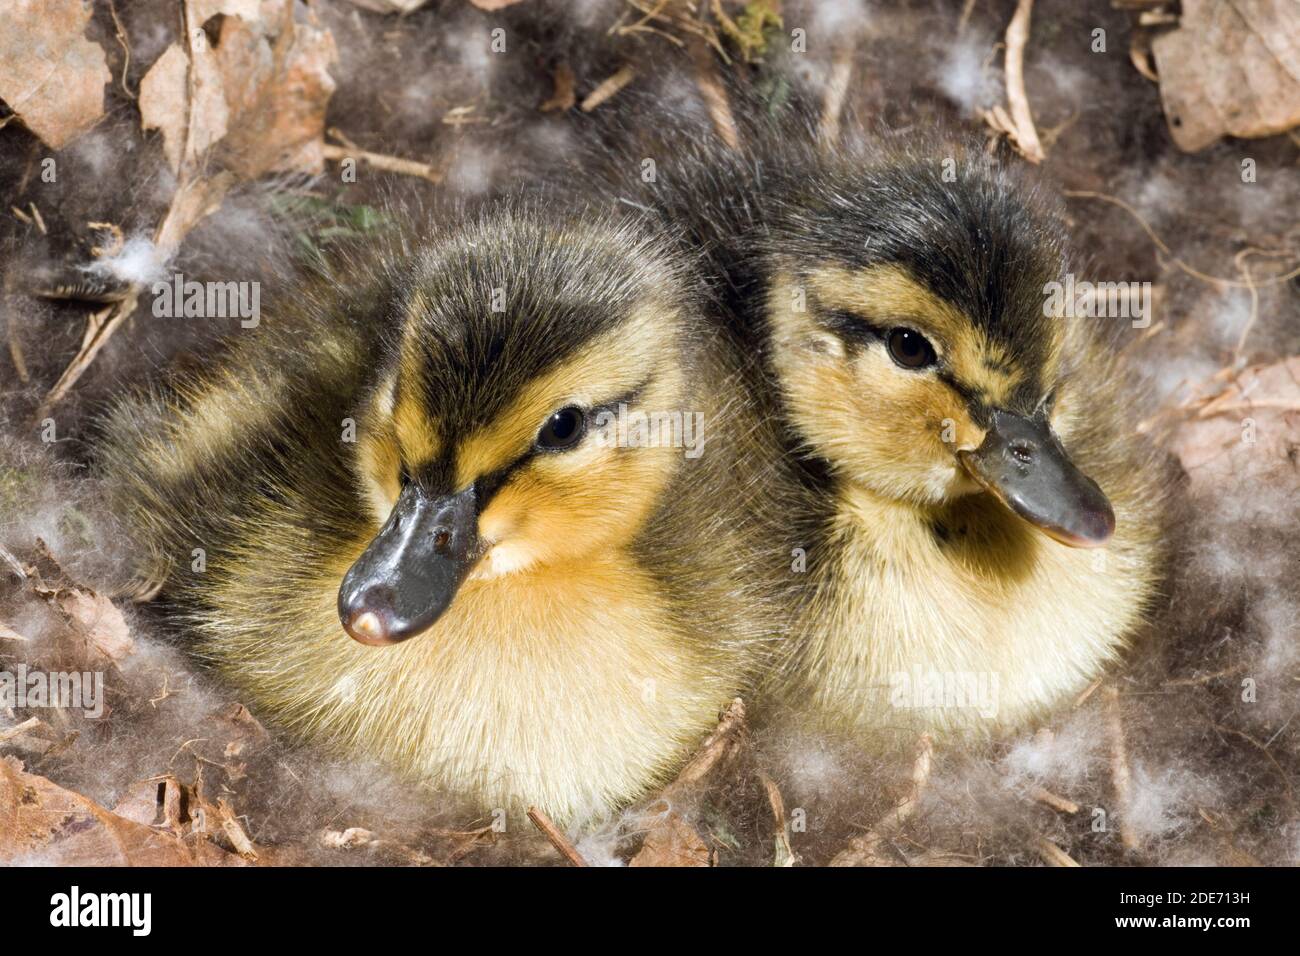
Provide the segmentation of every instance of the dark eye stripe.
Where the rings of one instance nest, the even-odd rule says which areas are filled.
[[[848,342],[862,343],[883,340],[886,329],[875,325],[856,313],[838,309],[819,310],[818,316],[821,324],[824,328]]]

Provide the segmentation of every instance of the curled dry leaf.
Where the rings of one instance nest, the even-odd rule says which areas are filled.
[[[641,848],[628,864],[632,867],[709,867],[712,863],[710,850],[695,828],[674,811],[669,810],[664,816],[661,822],[647,833]]]
[[[1246,485],[1292,487],[1300,495],[1300,363],[1300,356],[1272,364],[1244,370],[1216,396],[1194,407],[1171,434],[1170,445],[1189,475],[1192,490],[1210,491]]]
[[[189,74],[190,58],[180,46],[173,44],[159,58],[141,81],[139,99],[143,129],[159,129],[162,133],[164,153],[173,172],[179,171],[182,165],[192,166],[203,153],[226,133],[229,112],[219,85],[213,82],[212,53],[204,46],[196,47],[195,56],[194,106],[190,104]]]
[[[562,62],[557,67],[553,77],[553,91],[551,96],[537,108],[542,112],[566,111],[572,108],[576,103],[576,77],[572,68],[567,62]]]
[[[81,795],[58,786],[46,778],[26,772],[21,762],[10,757],[0,758],[0,863],[38,862],[49,865],[88,866],[178,866],[239,864],[239,858],[224,852],[205,840],[189,843],[171,829],[146,825],[137,819],[145,812],[138,799],[125,807],[137,820],[112,812]]]
[[[293,2],[260,5],[239,0],[188,0],[185,11],[193,34],[189,43],[171,45],[148,71],[141,84],[140,103],[143,128],[160,130],[168,163],[176,173],[191,173],[211,150],[225,168],[246,180],[271,172],[320,173],[324,163],[323,144],[325,109],[335,85],[327,69],[338,56],[329,30],[293,20]],[[218,25],[214,42],[202,28]]]
[[[88,589],[69,588],[60,590],[55,598],[57,605],[77,632],[84,637],[87,650],[92,661],[97,659],[119,664],[134,652],[135,644],[121,611],[105,596]]]
[[[47,147],[58,150],[99,121],[104,112],[104,87],[112,80],[103,48],[83,36],[92,12],[91,5],[80,0],[7,0],[4,10],[4,25],[0,35],[0,96],[24,123]]]
[[[124,616],[108,597],[71,581],[43,542],[37,539],[38,563],[31,568],[28,578],[32,591],[56,610],[81,644],[76,656],[91,665],[119,664],[134,652],[135,644]]]
[[[1300,4],[1278,0],[1183,0],[1179,28],[1153,39],[1152,46],[1157,66],[1164,109],[1174,141],[1185,151],[1198,151],[1224,136],[1259,137],[1277,134],[1300,124]]]
[[[712,781],[733,764],[747,744],[748,737],[743,700],[735,697],[722,713],[718,725],[676,777],[638,817],[635,827],[645,832],[641,847],[629,862],[629,866],[712,866],[714,861],[710,849],[698,832],[687,820],[684,814],[697,804]]]

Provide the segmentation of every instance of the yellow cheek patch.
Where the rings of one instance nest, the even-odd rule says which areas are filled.
[[[677,349],[675,315],[666,320],[659,304],[642,307],[623,323],[593,341],[550,372],[524,385],[509,405],[508,411],[494,422],[462,441],[457,452],[457,486],[462,487],[509,464],[526,451],[549,416],[569,402],[587,407],[634,389],[650,376],[663,376],[663,368],[674,363],[665,361]]]
[[[1000,345],[990,341],[964,313],[928,290],[897,265],[881,265],[858,271],[832,266],[817,270],[808,277],[809,292],[823,308],[836,309],[859,315],[872,324],[883,327],[893,324],[906,325],[916,329],[929,338],[941,358],[957,380],[973,390],[986,402],[996,405],[1005,403],[1023,380],[1023,375]]]
[[[917,440],[916,427],[921,426],[925,434],[932,435],[952,452],[958,448],[975,447],[983,440],[984,432],[971,420],[965,401],[946,384],[930,376],[897,374],[890,359],[877,350],[863,354],[855,364],[855,392],[869,397],[861,416],[863,423],[894,423],[899,432],[893,439],[901,447],[908,447]]]

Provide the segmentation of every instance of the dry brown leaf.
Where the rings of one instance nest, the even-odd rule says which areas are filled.
[[[324,167],[323,143],[326,106],[336,86],[327,69],[338,57],[331,32],[294,21],[290,2],[275,34],[248,24],[240,18],[228,18],[223,22],[216,54],[223,79],[226,99],[232,113],[230,131],[221,145],[223,165],[247,180],[271,172],[300,172],[317,175]]]
[[[80,0],[7,0],[4,11],[4,25],[0,32],[0,96],[44,145],[57,150],[94,125],[104,114],[104,86],[112,80],[103,48],[83,36],[92,12],[91,5]]]
[[[194,109],[191,117],[189,78],[190,58],[180,46],[173,44],[160,56],[141,81],[139,104],[144,129],[159,129],[162,134],[164,153],[173,172],[179,172],[183,163],[188,169],[215,143],[226,135],[229,113],[211,52],[206,45],[195,47]]]
[[[256,848],[245,832],[227,801],[223,799],[218,799],[217,810],[223,832],[237,853],[243,858],[250,861],[258,861],[258,853]]]
[[[207,43],[207,33],[197,34],[195,43],[171,45],[149,70],[141,83],[140,104],[143,128],[161,130],[167,162],[175,172],[192,172],[214,146],[223,166],[246,180],[271,172],[320,173],[324,165],[323,144],[325,109],[335,85],[327,69],[338,57],[330,31],[293,20],[292,3],[259,5],[230,0],[188,0],[186,7],[190,24],[205,24],[218,13],[224,14],[214,46]],[[273,21],[256,16],[256,10],[279,14]]]
[[[135,645],[124,616],[108,597],[89,588],[75,584],[63,570],[43,540],[36,539],[37,563],[28,569],[28,583],[32,591],[57,611],[81,645],[75,649],[77,658],[95,666],[120,663],[134,652]]]
[[[627,864],[632,867],[708,867],[712,863],[710,850],[695,828],[671,810],[657,826],[647,833],[641,848]]]
[[[68,588],[59,590],[55,599],[59,608],[85,638],[87,649],[92,659],[104,659],[119,664],[134,652],[135,644],[121,611],[105,596],[88,589]]]
[[[1224,136],[1259,137],[1277,134],[1300,124],[1300,5],[1291,0],[1183,0],[1179,28],[1153,39],[1152,47],[1157,65],[1162,98],[1172,137],[1183,151],[1200,150]]]
[[[1177,454],[1189,476],[1193,491],[1249,486],[1264,487],[1286,482],[1300,494],[1300,462],[1296,461],[1300,443],[1300,357],[1293,357],[1271,365],[1246,369],[1216,397],[1192,409],[1177,426],[1170,439],[1170,449]]]
[[[734,762],[747,745],[748,735],[744,704],[740,698],[734,698],[722,712],[718,725],[674,779],[636,820],[636,827],[646,832],[641,847],[628,864],[631,866],[712,866],[712,854],[697,830],[688,822],[681,809],[695,807],[711,782]]]
[[[239,861],[203,840],[190,847],[175,833],[165,829],[157,829],[109,811],[81,795],[62,788],[43,777],[26,772],[21,762],[9,757],[0,759],[0,862],[34,861],[54,865],[104,866],[170,866],[215,865]]]

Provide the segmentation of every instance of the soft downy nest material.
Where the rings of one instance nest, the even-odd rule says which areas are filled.
[[[720,701],[721,723],[674,784],[613,819],[589,821],[567,835],[590,864],[1254,864],[1300,864],[1300,643],[1296,640],[1300,598],[1300,294],[1294,281],[1243,280],[1236,254],[1254,248],[1253,273],[1278,277],[1300,258],[1293,220],[1300,194],[1286,137],[1249,143],[1258,178],[1240,179],[1241,143],[1182,155],[1165,136],[1158,94],[1128,63],[1123,12],[1080,12],[1064,0],[1039,0],[1026,77],[1040,129],[1053,129],[1045,170],[1067,189],[1083,275],[1154,281],[1155,321],[1146,329],[1117,328],[1117,342],[1150,377],[1155,399],[1134,410],[1134,422],[1183,464],[1171,570],[1161,602],[1124,662],[1042,726],[1008,740],[950,747],[919,740],[882,755],[844,739],[747,724],[742,706]],[[5,390],[0,448],[0,542],[14,560],[0,564],[0,669],[103,674],[103,714],[37,704],[0,710],[0,817],[20,824],[0,832],[0,860],[31,863],[324,864],[563,863],[563,858],[529,819],[478,814],[453,797],[299,745],[249,711],[183,653],[185,633],[163,628],[150,608],[105,599],[130,574],[130,545],[100,504],[84,441],[94,412],[126,386],[208,357],[226,329],[154,322],[144,308],[118,332],[52,416],[53,433],[33,413],[77,346],[85,307],[20,295],[16,275],[69,254],[54,241],[60,225],[109,220],[142,237],[175,184],[158,148],[118,111],[59,154],[66,186],[37,195],[49,235],[15,219],[1,229],[9,339],[22,343],[26,380]],[[563,96],[560,65],[573,72],[579,105],[626,61],[654,63],[626,93],[641,124],[654,104],[708,125],[714,106],[690,63],[651,33],[609,32],[629,8],[615,1],[560,5],[528,2],[499,15],[442,2],[395,21],[335,3],[318,9],[340,52],[329,122],[363,145],[405,155],[433,155],[446,174],[441,186],[400,174],[374,174],[343,193],[331,179],[288,178],[232,191],[166,268],[198,277],[264,277],[269,289],[290,287],[294,258],[337,227],[361,231],[371,204],[384,195],[480,195],[544,173],[548,154],[562,154],[582,137],[583,109],[537,108]],[[783,34],[803,24],[810,40],[804,57],[774,43],[759,69],[772,97],[821,108],[852,65],[840,108],[893,129],[938,122],[981,128],[981,112],[1001,97],[1001,73],[990,49],[1006,27],[980,5],[960,30],[946,4],[785,4]],[[132,88],[168,42],[143,2],[119,5],[139,56],[127,79]],[[516,57],[478,57],[469,47],[500,15],[517,41]],[[147,246],[129,244],[101,269],[126,282],[157,266]],[[17,128],[1,131],[0,180],[18,192],[28,160],[11,146]],[[1099,57],[1069,38],[1089,35],[1095,18],[1108,30],[1114,55]],[[104,196],[107,181],[132,183],[123,196]],[[618,92],[592,110],[619,109]]]

